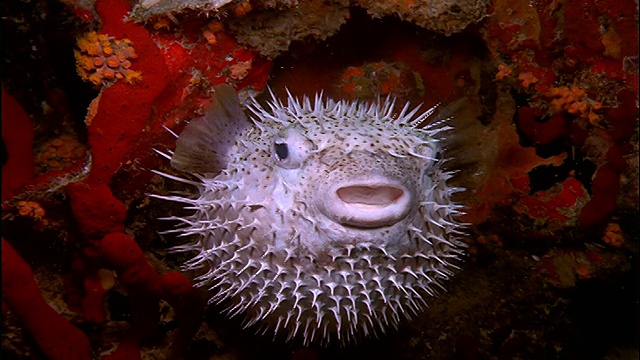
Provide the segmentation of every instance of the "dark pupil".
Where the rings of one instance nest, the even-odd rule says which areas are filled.
[[[289,153],[287,144],[285,143],[279,143],[281,144],[276,143],[275,146],[275,151],[277,155],[280,160],[285,160],[288,156]]]

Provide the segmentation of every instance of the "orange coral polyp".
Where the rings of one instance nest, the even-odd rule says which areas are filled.
[[[129,39],[118,39],[94,32],[90,32],[78,39],[78,50],[74,51],[77,62],[77,72],[84,80],[89,81],[97,85],[108,85],[119,79],[124,79],[126,82],[131,83],[141,79],[141,74],[130,69],[132,64],[130,60],[137,57],[133,44]]]
[[[116,74],[113,70],[109,69],[105,69],[103,72],[103,77],[107,79],[114,79]]]
[[[45,211],[38,202],[32,201],[18,201],[18,211],[19,215],[32,217],[36,219],[40,219],[46,215]]]
[[[555,98],[550,101],[550,105],[557,111],[565,111],[571,114],[583,117],[584,118],[594,125],[597,125],[601,117],[593,112],[602,108],[602,103],[589,99],[586,90],[575,85],[570,87],[565,86],[550,89],[549,94]]]
[[[120,67],[120,61],[117,56],[111,56],[107,61],[107,66],[109,66],[111,68],[117,68],[119,65]]]

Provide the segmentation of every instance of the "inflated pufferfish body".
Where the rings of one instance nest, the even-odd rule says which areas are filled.
[[[216,86],[213,103],[205,116],[192,120],[180,136],[170,162],[177,169],[194,175],[199,181],[183,180],[196,186],[197,191],[192,197],[170,196],[158,197],[187,204],[194,213],[187,217],[169,217],[182,223],[175,231],[183,235],[194,235],[195,241],[174,249],[197,254],[183,266],[187,269],[203,269],[203,274],[196,279],[200,285],[209,287],[213,295],[210,302],[225,304],[228,315],[246,314],[246,326],[259,324],[263,330],[286,334],[288,340],[299,336],[305,343],[353,340],[361,335],[377,335],[427,307],[426,298],[435,294],[456,267],[451,262],[462,254],[461,225],[456,219],[461,207],[452,203],[449,196],[462,189],[447,186],[446,181],[453,174],[441,169],[440,145],[436,137],[450,128],[442,121],[424,128],[417,128],[434,110],[418,116],[406,106],[394,117],[394,103],[388,99],[380,104],[324,100],[318,95],[313,103],[306,97],[300,102],[290,96],[286,105],[274,98],[267,110],[254,101],[249,107],[255,120],[247,119],[231,86]]]

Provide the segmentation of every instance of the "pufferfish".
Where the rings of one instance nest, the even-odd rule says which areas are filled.
[[[215,86],[213,102],[204,116],[191,120],[178,138],[175,151],[165,155],[174,168],[188,175],[181,177],[159,173],[172,179],[190,184],[196,189],[188,195],[155,196],[185,204],[191,215],[166,217],[181,223],[171,231],[192,238],[189,242],[172,250],[195,254],[184,265],[185,270],[199,270],[196,285],[209,288],[212,295],[209,302],[222,305],[228,316],[244,315],[246,327],[254,326],[264,333],[286,336],[286,340],[299,339],[305,344],[339,342],[344,344],[365,336],[377,336],[424,310],[458,268],[456,264],[464,253],[464,225],[458,219],[464,207],[452,201],[452,194],[464,189],[446,184],[455,173],[445,170],[441,135],[452,128],[443,120],[422,126],[433,113],[434,107],[418,115],[418,108],[410,110],[408,103],[400,112],[395,110],[394,100],[389,98],[370,103],[359,101],[337,101],[318,95],[314,99],[289,97],[286,105],[275,97],[264,107],[254,100],[247,106],[251,116],[247,117],[233,88],[228,85]]]

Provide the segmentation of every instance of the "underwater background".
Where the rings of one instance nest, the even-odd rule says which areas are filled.
[[[121,0],[2,1],[2,243],[3,359],[637,359],[638,343],[638,3],[631,0],[484,1],[258,0],[144,0],[137,3]],[[453,115],[463,150],[459,151],[461,185],[469,189],[459,200],[469,208],[461,220],[470,223],[466,257],[461,270],[430,303],[428,310],[378,339],[363,339],[353,346],[305,347],[241,328],[241,319],[227,319],[216,306],[206,306],[206,295],[191,285],[192,274],[178,272],[186,257],[166,253],[179,239],[157,234],[168,226],[156,219],[167,214],[167,205],[146,196],[176,190],[175,186],[149,170],[171,171],[167,161],[153,151],[174,148],[175,139],[165,128],[178,132],[210,103],[212,87],[229,82],[245,98],[272,90],[278,97],[324,94],[333,98],[374,100],[381,94],[428,108],[440,103],[441,115]]]

